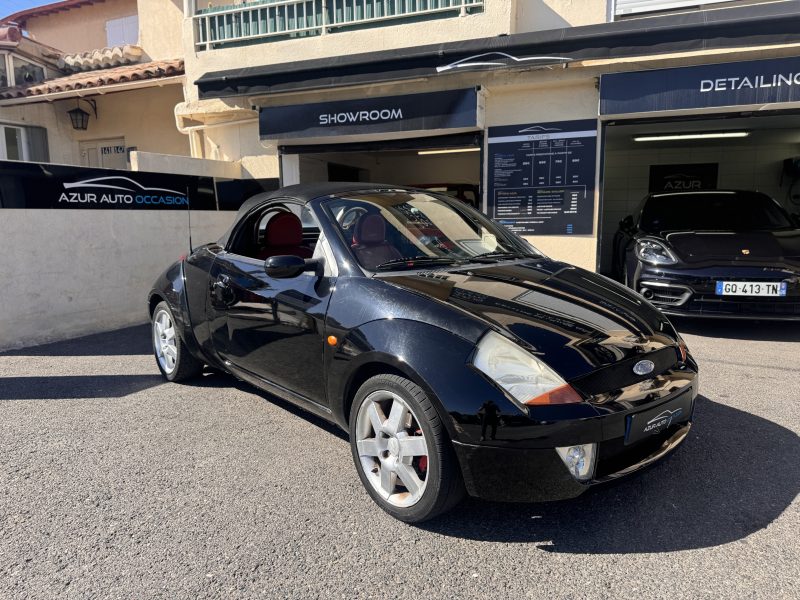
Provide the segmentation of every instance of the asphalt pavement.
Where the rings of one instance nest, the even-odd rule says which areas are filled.
[[[640,475],[564,503],[507,505],[468,500],[444,517],[417,527],[394,521],[371,502],[355,474],[346,436],[333,426],[222,374],[210,372],[188,386],[162,382],[150,353],[148,328],[144,326],[0,354],[0,598],[199,598],[232,597],[299,598],[797,598],[800,587],[800,324],[676,322],[701,366],[701,393],[690,438],[673,457]]]

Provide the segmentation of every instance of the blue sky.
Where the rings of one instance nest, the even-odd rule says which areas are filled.
[[[50,4],[57,0],[0,0],[0,16],[5,16],[27,8],[49,4]]]

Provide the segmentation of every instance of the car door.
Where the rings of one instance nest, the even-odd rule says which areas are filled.
[[[208,304],[209,319],[215,352],[234,372],[239,370],[319,404],[326,405],[323,365],[326,314],[335,278],[328,267],[321,273],[307,272],[292,278],[273,278],[266,274],[264,260],[225,250],[218,254],[211,268]]]

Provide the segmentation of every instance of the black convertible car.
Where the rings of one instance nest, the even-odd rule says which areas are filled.
[[[354,462],[366,490],[385,511],[407,522],[423,521],[454,506],[465,494],[500,500],[532,501],[574,497],[593,485],[630,474],[665,456],[683,441],[689,431],[698,384],[696,364],[670,322],[639,295],[603,277],[545,257],[522,240],[460,201],[418,189],[343,183],[294,186],[252,198],[243,205],[232,228],[218,242],[198,247],[190,256],[172,265],[156,282],[149,299],[155,355],[161,372],[172,382],[198,375],[207,363],[349,429]]]
[[[800,320],[800,226],[796,216],[790,215],[773,199],[763,193],[731,190],[710,190],[704,191],[657,193],[646,197],[638,214],[622,221],[614,241],[614,275],[669,315],[759,319]]]

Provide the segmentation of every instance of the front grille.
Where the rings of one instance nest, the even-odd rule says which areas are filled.
[[[726,315],[736,315],[793,316],[800,317],[800,298],[795,297],[753,298],[730,296],[702,295],[696,295],[681,309],[691,312],[701,314]]]
[[[669,346],[656,351],[637,355],[602,368],[569,382],[575,388],[591,396],[620,389],[657,376],[675,366],[680,360],[679,349]],[[654,362],[654,371],[645,375],[638,375],[633,372],[633,365],[644,359]]]
[[[653,294],[651,302],[655,304],[672,305],[677,305],[682,303],[686,299],[687,295],[686,291],[678,289],[663,288],[659,289],[657,288],[652,290]]]

